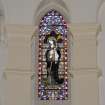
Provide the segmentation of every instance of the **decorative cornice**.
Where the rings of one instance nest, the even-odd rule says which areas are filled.
[[[96,73],[99,78],[102,74],[102,71],[100,69],[96,68],[80,68],[78,69],[73,69],[69,70],[69,74],[72,78],[74,75],[75,74],[79,74],[84,75],[92,73],[92,74],[95,73]],[[4,73],[9,74],[16,74],[20,75],[18,74],[23,75],[27,75],[27,74],[32,76],[32,75],[36,73],[30,69],[31,70],[26,70],[20,69],[22,70],[18,69],[6,69],[4,72]]]
[[[100,25],[96,23],[72,23],[68,25],[69,29],[73,35],[83,35],[84,34],[84,36],[88,35],[88,34],[92,35],[97,36],[98,34],[101,30],[101,25]],[[85,34],[83,33],[87,33]],[[91,33],[92,34],[90,34],[90,33]]]
[[[79,68],[77,69],[73,69],[69,70],[69,74],[73,74],[71,75],[78,74],[82,74],[83,75],[88,74],[92,73],[90,74],[96,73],[99,78],[102,74],[102,71],[100,69],[96,68]]]
[[[21,25],[13,24],[9,24],[7,25],[6,26],[6,32],[9,34],[9,33],[13,33],[14,35],[17,34],[21,34],[30,35],[31,33],[31,36],[38,27],[36,25],[36,27],[32,25]],[[11,36],[12,34],[8,35]]]
[[[98,35],[98,34],[101,30],[101,25],[100,25],[96,23],[72,23],[68,25],[69,29],[70,32],[74,35],[83,35],[81,34],[87,35],[91,33],[91,35],[96,35],[94,36]],[[29,34],[33,35],[36,30],[38,30],[38,26],[30,25],[22,25],[12,24],[8,24],[7,26],[6,24],[6,29],[7,33],[12,33],[20,34],[31,35]],[[83,34],[86,33],[88,34]],[[13,34],[9,34],[11,35]]]
[[[26,74],[30,75],[34,75],[32,74],[36,73],[30,70],[20,70],[14,69],[16,70],[5,70],[4,73],[9,74],[18,74],[18,75],[20,74],[25,75],[23,74],[28,75]]]

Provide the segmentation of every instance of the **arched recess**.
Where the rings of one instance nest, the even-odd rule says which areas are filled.
[[[38,10],[39,10],[43,7],[50,4],[51,3],[59,4],[59,5],[67,10],[68,10],[68,9],[64,1],[62,0],[51,0],[53,1],[49,0],[43,0],[45,1],[42,0],[39,5],[37,9]]]
[[[36,25],[38,25],[38,27],[35,32],[32,39],[32,54],[33,58],[32,56],[33,61],[33,72],[35,72],[33,82],[32,81],[33,87],[32,86],[33,93],[33,105],[34,105],[35,102],[36,104],[36,100],[70,100],[68,101],[70,104],[71,94],[70,96],[71,90],[70,91],[71,85],[69,72],[71,68],[70,65],[71,67],[71,41],[72,37],[69,29],[68,26],[70,24],[69,20],[70,19],[64,18],[69,16],[67,15],[62,14],[63,12],[64,11],[59,11],[58,6],[56,10],[55,5],[53,8],[49,7],[43,12],[43,10],[39,13],[44,13],[42,14],[44,15],[40,14],[38,17]],[[39,47],[43,44],[41,43],[45,43],[43,45],[49,47],[45,44],[48,44],[44,42],[43,38],[46,39],[50,39],[45,37],[44,37],[46,33],[50,38],[50,35],[56,39],[52,34],[56,35],[57,36],[58,34],[58,37],[62,37],[62,43],[56,44],[65,48],[65,49],[61,50],[67,55],[61,55],[65,60],[66,58],[66,62],[61,63],[64,64],[63,67],[64,68],[66,68],[66,70],[64,69],[63,73],[68,76],[63,76],[64,80],[63,85],[58,87],[54,86],[54,90],[51,86],[52,90],[53,91],[49,91],[47,91],[51,89],[47,89],[47,90],[43,92],[47,93],[47,95],[41,97],[41,93],[45,94],[38,88],[41,88],[42,84],[40,84],[41,82],[41,75],[43,75],[41,71],[43,68],[43,66],[45,67],[44,69],[47,69],[47,64],[43,65],[42,62],[42,61],[40,61],[41,58],[40,57],[43,52],[44,52],[44,55],[47,50],[46,48],[46,51],[43,51],[43,46],[41,47]],[[42,28],[44,24],[46,28],[47,23],[46,25],[43,22],[47,20],[48,18],[48,15],[52,17],[53,15],[50,14],[53,12],[54,12],[54,16],[57,17],[57,16],[62,18],[62,21],[61,26],[66,27],[65,32],[65,33],[60,32],[63,30],[64,32],[64,29],[62,29],[59,31],[56,27],[60,26],[60,24],[54,24],[51,29],[45,30],[45,33],[43,31],[43,27],[41,30],[41,26]],[[61,93],[61,97],[58,95],[56,98],[54,95],[56,92],[57,94],[61,91],[55,91],[55,87],[56,88],[60,90],[64,90],[65,91]],[[48,95],[49,92],[53,95],[50,98]],[[42,58],[42,60],[46,60],[45,55],[44,58]],[[67,36],[63,36],[64,33]],[[43,36],[42,38],[41,35],[43,35]],[[56,20],[55,18],[54,22]],[[52,24],[51,22],[50,26]],[[65,45],[66,47],[66,48],[64,47]],[[42,64],[42,69],[41,67]],[[62,71],[61,74],[62,76]],[[61,88],[64,87],[63,89]],[[47,19],[45,19],[46,17]],[[55,30],[54,28],[55,26]],[[59,48],[61,48],[60,46]],[[40,68],[41,70],[39,70]],[[45,86],[44,88],[46,88]],[[63,95],[64,93],[64,97]],[[58,15],[55,15],[56,14]],[[59,18],[58,19],[59,21]],[[56,26],[57,25],[59,26]]]
[[[44,2],[42,1],[36,10],[35,14],[34,15],[34,22],[36,27],[39,23],[38,22],[40,21],[41,17],[43,17],[45,13],[47,13],[49,10],[54,9],[62,13],[62,14],[67,22],[70,23],[70,16],[69,11],[65,3],[61,0],[62,1],[58,0],[51,0],[53,1],[49,0],[45,0]]]

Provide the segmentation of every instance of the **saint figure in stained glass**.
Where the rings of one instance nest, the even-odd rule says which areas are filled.
[[[39,50],[38,61],[39,65],[38,72],[38,97],[42,100],[64,100],[68,99],[68,68],[67,49],[68,44],[67,41],[67,24],[64,19],[62,15],[58,12],[56,10],[52,10],[45,14],[45,15],[42,19],[39,26]]]
[[[54,84],[57,85],[61,84],[65,81],[64,80],[62,77],[60,80],[58,72],[59,66],[61,55],[60,49],[57,45],[57,41],[54,36],[52,37],[53,36],[49,37],[47,43],[48,41],[48,47],[46,52],[46,56],[47,68],[47,76],[49,83],[49,84],[54,85]]]

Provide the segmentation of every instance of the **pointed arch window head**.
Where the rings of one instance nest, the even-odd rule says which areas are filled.
[[[42,100],[67,100],[68,98],[68,61],[67,54],[68,56],[67,49],[68,44],[67,41],[67,24],[63,17],[60,13],[55,10],[52,10],[45,14],[45,15],[41,20],[39,27],[39,50],[38,61],[39,65],[38,72],[38,97]]]
[[[62,34],[63,35],[67,35],[67,24],[63,17],[60,13],[55,10],[52,10],[48,12],[42,19],[40,23],[40,35],[44,35],[44,34],[52,32],[50,31],[53,30],[57,32]]]

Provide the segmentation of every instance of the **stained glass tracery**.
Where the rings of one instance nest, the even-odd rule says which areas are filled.
[[[39,64],[38,73],[38,97],[42,100],[67,100],[68,98],[68,69],[67,46],[68,46],[67,39],[67,24],[63,17],[60,13],[55,10],[52,10],[48,12],[42,19],[39,26],[39,51],[38,60]]]

